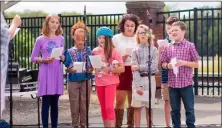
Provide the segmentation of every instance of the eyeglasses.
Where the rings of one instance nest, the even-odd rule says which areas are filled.
[[[138,35],[143,35],[144,37],[144,35],[148,37],[149,39],[151,37],[151,33],[149,32],[139,32]]]
[[[146,35],[148,33],[144,32],[141,32],[137,34],[141,35]]]

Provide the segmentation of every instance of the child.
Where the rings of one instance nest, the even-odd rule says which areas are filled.
[[[53,48],[62,47],[64,47],[64,38],[61,34],[63,33],[60,23],[60,18],[56,15],[48,15],[45,19],[44,24],[43,22],[42,34],[44,35],[39,36],[36,40],[36,42],[32,52],[31,59],[32,62],[40,64],[38,78],[38,93],[37,95],[42,97],[42,123],[44,128],[48,128],[48,115],[50,105],[51,107],[51,126],[55,128],[57,127],[58,117],[58,104],[59,96],[63,94],[63,88],[64,83],[63,82],[63,78],[62,65],[60,61],[61,60],[63,61],[64,60],[64,56],[60,56],[60,60],[55,59],[50,57]],[[41,53],[42,57],[42,58],[38,57],[39,53]]]
[[[152,91],[151,98],[152,106],[154,105],[155,99],[156,86],[155,75],[158,71],[158,52],[157,48],[153,45],[154,36],[152,35],[152,31],[145,25],[139,25],[136,33],[136,37],[138,45],[137,46],[132,52],[132,58],[131,63],[132,61],[133,80],[133,84],[132,88],[133,92],[132,100],[132,104],[131,104],[134,108],[134,113],[135,127],[140,127],[141,113],[141,109],[144,105],[146,108],[146,112],[147,126],[149,126],[149,118],[152,118],[152,114],[151,112],[151,117],[149,117],[148,109],[149,105],[149,103],[150,102],[137,100],[136,95],[137,92],[139,95],[143,95],[144,91],[149,91],[148,73],[150,72],[151,74],[151,93]],[[150,46],[151,60],[151,71],[149,71],[148,66],[148,54],[149,54],[148,50],[148,46]]]
[[[126,97],[128,101],[127,116],[127,127],[132,127],[134,126],[134,122],[133,118],[134,114],[134,110],[132,106],[131,107],[132,95],[132,83],[133,77],[131,69],[131,52],[131,51],[126,53],[127,49],[131,49],[135,47],[137,43],[135,37],[134,39],[135,33],[139,24],[139,18],[134,14],[124,14],[122,18],[118,25],[119,29],[121,33],[114,35],[112,39],[115,46],[117,50],[121,55],[122,56],[125,68],[125,72],[120,74],[119,76],[120,82],[118,86],[117,85],[116,98],[116,104],[115,108],[116,120],[116,127],[120,128],[122,125],[123,118],[124,112],[124,107],[126,99]]]
[[[186,25],[184,22],[178,21],[172,24],[172,38],[175,42],[170,44],[168,47],[166,47],[161,56],[162,67],[166,69],[169,69],[168,74],[169,79],[168,80],[169,90],[170,102],[172,110],[171,113],[173,127],[177,127],[175,128],[181,127],[180,112],[181,99],[182,99],[186,113],[186,123],[188,127],[193,128],[195,127],[194,122],[195,124],[194,103],[194,96],[193,92],[192,79],[193,75],[192,70],[194,68],[198,68],[198,64],[199,56],[195,48],[195,45],[184,38],[186,31]],[[176,58],[176,64],[171,63],[171,59],[174,59],[172,58]],[[177,67],[178,71],[177,76],[174,71]],[[173,71],[173,66],[175,67]]]
[[[164,108],[165,118],[166,126],[169,127],[170,127],[171,122],[170,121],[171,118],[170,113],[171,107],[170,109],[169,95],[168,78],[168,70],[163,68],[161,70],[162,86],[162,94],[164,102]],[[179,19],[178,18],[174,16],[170,16],[166,21],[166,30],[168,37],[166,39],[167,42],[170,43],[172,42],[171,36],[172,38],[171,29],[171,25],[175,22],[179,21]],[[160,56],[163,51],[165,47],[166,46],[161,46],[160,48],[159,46],[159,50]]]
[[[101,109],[103,121],[104,123],[104,127],[115,127],[115,119],[114,104],[114,100],[116,92],[116,88],[119,83],[119,77],[117,74],[124,72],[124,68],[123,61],[121,56],[116,50],[113,45],[112,40],[113,35],[112,30],[106,27],[101,27],[96,31],[96,36],[98,40],[99,46],[94,49],[93,50],[93,55],[100,55],[102,59],[102,60],[105,64],[100,71],[101,75],[99,76],[97,69],[96,71],[95,78],[96,88]]]
[[[81,127],[86,127],[86,94],[87,92],[89,97],[88,98],[90,102],[91,87],[91,83],[90,80],[92,77],[92,68],[91,64],[87,55],[91,55],[91,49],[87,47],[84,46],[85,41],[86,37],[85,36],[85,32],[89,30],[86,26],[86,30],[85,29],[85,25],[84,23],[79,21],[80,22],[78,22],[72,26],[72,30],[71,35],[75,43],[75,46],[69,49],[64,52],[65,58],[64,64],[67,69],[66,70],[68,74],[68,89],[70,105],[72,124],[73,127],[78,127],[79,125],[79,116],[80,118],[80,123]],[[84,64],[87,60],[88,66],[88,73],[86,73],[84,67],[80,72],[76,70],[75,64],[79,63],[80,62],[84,62]],[[88,80],[88,92],[86,90],[86,83]],[[89,106],[89,101],[87,105]]]

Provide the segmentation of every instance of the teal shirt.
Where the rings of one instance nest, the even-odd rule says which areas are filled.
[[[65,67],[69,69],[73,67],[73,62],[86,62],[85,56],[86,58],[87,54],[88,56],[91,55],[92,53],[90,48],[85,48],[81,50],[77,49],[74,47],[69,49],[64,52],[65,60],[63,63],[64,63]],[[88,80],[92,78],[92,73],[88,73],[82,72],[84,73],[68,73],[68,81],[76,82]],[[88,68],[92,68],[91,61],[90,63],[89,56],[87,59],[88,64]]]

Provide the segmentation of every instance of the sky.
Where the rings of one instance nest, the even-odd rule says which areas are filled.
[[[68,12],[74,11],[82,14],[84,9],[84,5],[86,5],[87,13],[98,14],[111,14],[122,13],[126,13],[126,9],[125,2],[20,2],[5,11],[7,12],[16,11],[17,11],[21,12],[27,9],[30,10],[40,10],[49,13],[54,13],[58,14],[65,11]],[[192,9],[195,7],[208,6],[213,7],[217,7],[215,6],[221,3],[219,2],[166,2],[164,3],[170,7],[172,7],[177,10]]]

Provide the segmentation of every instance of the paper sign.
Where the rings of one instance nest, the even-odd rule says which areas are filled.
[[[100,55],[95,55],[93,56],[89,56],[89,58],[94,69],[95,68],[102,68],[103,64],[102,59]]]
[[[73,69],[76,70],[77,73],[81,73],[81,72],[85,71],[85,62],[74,62],[73,65]]]
[[[165,47],[169,45],[168,41],[166,40],[157,40],[157,42],[160,48],[161,47]]]
[[[64,47],[60,47],[52,49],[52,52],[50,57],[52,58],[53,57],[58,60],[60,60],[60,57],[62,54]]]
[[[176,76],[177,78],[177,74],[179,73],[178,67],[175,66],[177,62],[177,61],[176,57],[175,57],[171,59],[171,63],[173,68],[173,72]]]

